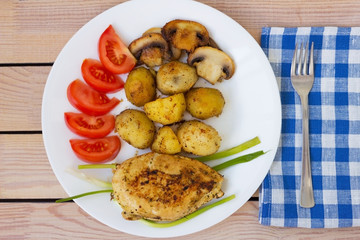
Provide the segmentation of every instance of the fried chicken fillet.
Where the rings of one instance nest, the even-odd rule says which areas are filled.
[[[223,180],[223,176],[213,169],[197,160],[181,156],[161,154],[151,152],[135,157],[131,158],[118,165],[115,170],[112,181],[113,191],[113,196],[123,209],[123,217],[128,220],[136,220],[142,218],[157,221],[173,221],[183,217],[193,212],[206,203],[214,198],[218,198],[224,195],[221,189]]]

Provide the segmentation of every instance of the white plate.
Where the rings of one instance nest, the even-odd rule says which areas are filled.
[[[102,194],[81,198],[75,201],[82,209],[101,222],[113,228],[130,234],[149,237],[171,237],[189,234],[208,228],[228,217],[241,207],[252,195],[260,185],[269,169],[276,151],[280,134],[281,120],[281,109],[280,100],[275,78],[268,60],[255,40],[237,23],[222,13],[208,6],[194,1],[144,0],[136,0],[120,4],[102,13],[83,26],[70,40],[65,46],[56,60],[49,75],[44,91],[42,107],[42,125],[45,148],[54,173],[65,190],[70,196],[85,192],[98,190],[99,187],[79,179],[68,173],[67,169],[74,168],[83,163],[77,159],[70,147],[69,138],[80,138],[69,131],[65,124],[63,114],[68,111],[77,111],[69,103],[66,96],[66,91],[68,84],[77,78],[82,79],[80,69],[83,59],[88,58],[98,59],[97,42],[102,32],[111,24],[127,45],[149,28],[156,26],[160,27],[170,20],[179,19],[195,20],[203,24],[220,47],[234,59],[236,66],[236,71],[232,79],[217,84],[213,86],[200,79],[198,85],[216,87],[223,93],[226,103],[223,113],[220,117],[205,121],[216,128],[222,137],[222,143],[221,150],[229,148],[254,137],[258,135],[263,143],[245,152],[248,153],[259,150],[270,150],[268,153],[250,162],[232,167],[221,172],[226,177],[223,189],[226,195],[236,194],[236,199],[213,209],[189,221],[174,227],[162,229],[148,227],[137,221],[125,221],[121,215],[121,207],[109,201],[109,194]],[[115,161],[120,162],[134,155],[137,150],[122,141],[122,150]],[[107,169],[103,170],[85,170],[86,174],[105,180],[111,181],[111,171]],[[112,113],[117,114],[124,109],[132,107],[121,92],[115,94],[119,99],[125,99]],[[221,161],[213,161],[210,166]]]

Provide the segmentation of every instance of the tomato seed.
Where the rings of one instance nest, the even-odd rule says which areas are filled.
[[[92,144],[84,144],[82,147],[81,145],[82,149],[83,149],[89,153],[92,152],[101,152],[106,150],[106,148],[108,145],[107,143],[97,142],[96,142]]]
[[[115,79],[113,75],[108,73],[103,69],[95,68],[97,67],[92,66],[90,69],[90,73],[96,78],[104,82],[108,82],[110,83],[115,82]]]
[[[107,41],[105,48],[106,50],[106,54],[109,59],[112,63],[116,65],[120,65],[125,61],[126,55],[122,54],[118,54],[115,50],[120,48],[116,42],[114,41]]]
[[[96,124],[90,124],[87,122],[82,118],[79,118],[75,120],[77,124],[81,127],[88,129],[99,129],[104,126],[105,122],[101,119],[100,118],[96,119]]]

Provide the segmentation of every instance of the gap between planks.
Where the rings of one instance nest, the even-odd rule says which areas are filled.
[[[111,240],[128,239],[126,240],[146,239],[121,232],[104,225],[86,213],[74,203],[63,203],[59,204],[53,203],[0,203],[0,239],[48,239],[50,235],[52,239],[106,239]],[[181,237],[171,238],[175,240],[184,240],[188,239],[207,240],[244,239],[315,239],[325,240],[332,239],[358,239],[360,231],[360,227],[329,229],[282,228],[280,227],[269,227],[258,224],[258,202],[247,202],[238,210],[225,220],[203,231]]]

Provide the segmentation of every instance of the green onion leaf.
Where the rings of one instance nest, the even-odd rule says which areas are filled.
[[[213,167],[211,168],[214,169],[216,171],[218,171],[231,166],[242,163],[248,162],[266,153],[263,151],[258,151],[256,152],[238,157],[234,159],[230,160],[220,164]]]
[[[92,164],[78,165],[78,169],[94,169],[109,168],[114,169],[116,168],[116,164],[114,163],[112,164]]]
[[[151,227],[162,228],[172,227],[178,225],[187,221],[199,215],[212,208],[222,204],[231,200],[235,198],[235,196],[234,194],[230,196],[222,199],[216,202],[199,209],[196,211],[180,219],[170,222],[162,223],[144,219],[138,220],[141,222]]]
[[[211,155],[200,157],[194,158],[202,162],[207,161],[223,158],[228,156],[233,155],[250,148],[262,142],[260,140],[258,137],[256,137],[243,143],[237,146],[230,149],[215,153]]]
[[[106,192],[110,193],[114,191],[112,189],[108,189],[106,190],[102,190],[89,192],[77,195],[70,197],[57,200],[56,203],[60,203],[68,201],[82,197],[91,195],[101,193],[108,193]]]

